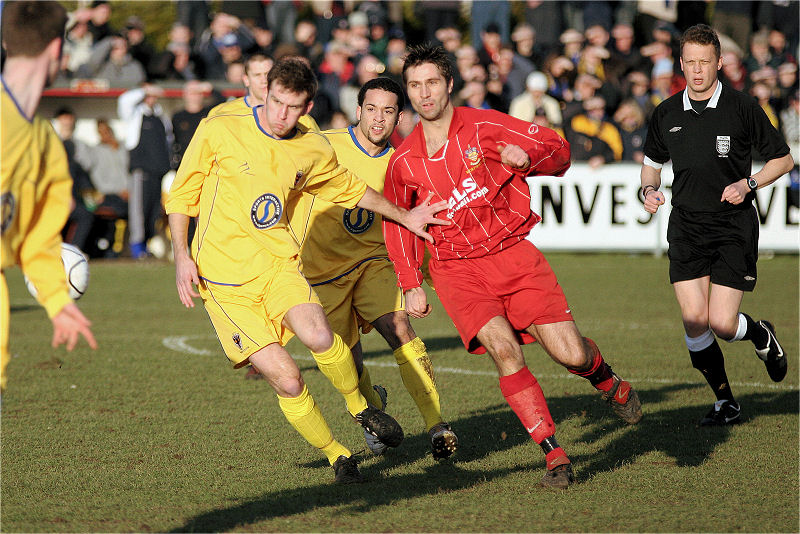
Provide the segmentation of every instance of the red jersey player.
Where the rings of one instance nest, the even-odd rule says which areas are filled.
[[[588,379],[621,418],[632,425],[642,418],[641,406],[636,392],[613,372],[592,340],[582,337],[573,320],[565,296],[543,254],[524,237],[541,218],[530,210],[530,191],[524,179],[527,175],[563,175],[570,165],[569,144],[554,132],[496,111],[454,107],[449,99],[453,86],[452,67],[443,48],[422,46],[412,48],[404,63],[403,77],[410,102],[420,117],[420,122],[394,154],[387,170],[384,193],[387,198],[405,209],[427,201],[448,200],[445,216],[453,224],[429,229],[435,241],[428,245],[431,254],[430,271],[437,294],[454,323],[466,348],[473,353],[489,353],[498,369],[501,392],[530,435],[545,451],[547,471],[540,485],[563,490],[575,481],[570,461],[555,439],[555,427],[540,386],[526,365],[520,344],[537,340],[544,350],[572,373]],[[406,296],[406,312],[415,317],[424,317],[430,312],[420,270],[424,252],[422,241],[396,223],[384,221],[386,246]]]

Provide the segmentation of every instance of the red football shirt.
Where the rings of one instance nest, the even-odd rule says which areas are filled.
[[[495,111],[456,107],[446,143],[433,157],[428,157],[423,129],[420,123],[393,154],[387,170],[384,191],[386,198],[399,206],[410,209],[434,192],[431,202],[448,201],[447,211],[437,215],[452,220],[451,226],[431,226],[427,229],[434,239],[434,245],[428,245],[432,257],[439,260],[474,258],[500,251],[524,239],[541,217],[530,209],[530,190],[524,178],[529,175],[545,175],[560,176],[570,167],[570,145],[554,131]],[[423,240],[393,221],[384,220],[384,238],[401,286],[404,290],[420,286],[422,282],[421,266],[424,254]],[[532,165],[525,171],[515,170],[501,163],[500,153],[507,144],[518,145],[528,153]]]

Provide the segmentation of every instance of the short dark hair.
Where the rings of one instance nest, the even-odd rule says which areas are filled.
[[[272,58],[264,54],[260,53],[255,53],[248,56],[244,61],[245,73],[248,74],[249,72],[251,63],[253,62],[272,61]]]
[[[406,73],[409,68],[418,66],[427,63],[431,63],[435,65],[448,84],[453,78],[453,67],[450,58],[445,49],[441,46],[436,46],[429,43],[425,43],[420,45],[412,46],[404,59],[404,63],[402,73],[404,83],[407,82]]]
[[[75,114],[71,108],[66,106],[62,106],[57,109],[54,115],[55,118],[62,117],[60,116],[66,115],[75,116]]]
[[[358,93],[357,100],[358,106],[362,106],[367,92],[368,90],[377,89],[393,93],[397,96],[398,109],[402,109],[404,101],[404,94],[402,89],[398,83],[392,79],[384,76],[370,80],[363,84]]]
[[[8,57],[20,56],[29,57],[35,57],[42,53],[55,38],[63,38],[68,17],[65,9],[60,3],[51,1],[4,1],[2,11],[2,43]]]
[[[680,52],[682,57],[684,45],[688,43],[703,45],[714,45],[716,58],[719,59],[721,55],[721,47],[719,39],[716,32],[712,28],[705,24],[697,24],[687,29],[682,36],[680,40]]]
[[[309,63],[301,58],[294,56],[289,56],[281,59],[274,64],[268,75],[268,90],[272,88],[274,82],[278,83],[290,91],[299,94],[305,93],[307,96],[307,102],[311,101],[316,94],[318,86],[316,77]]]

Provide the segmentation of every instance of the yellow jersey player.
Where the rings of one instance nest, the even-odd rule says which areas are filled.
[[[343,396],[348,410],[358,423],[387,446],[398,446],[404,432],[394,419],[381,410],[370,406],[358,389],[358,379],[352,355],[339,336],[331,331],[319,300],[300,271],[299,247],[288,226],[286,208],[291,196],[306,191],[348,208],[361,207],[374,210],[403,224],[427,240],[426,224],[441,222],[431,215],[442,207],[441,202],[413,212],[401,210],[338,164],[332,147],[322,135],[297,127],[297,120],[307,112],[318,85],[311,67],[295,57],[278,61],[269,72],[266,101],[250,115],[219,115],[204,119],[190,143],[173,184],[166,205],[175,254],[176,284],[183,305],[193,307],[193,297],[201,297],[224,351],[236,369],[251,363],[274,389],[283,414],[302,437],[325,454],[340,484],[362,481],[355,459],[347,448],[336,440],[302,379],[299,368],[284,346],[294,334],[312,353],[320,370]],[[187,248],[187,229],[190,217],[197,217],[197,230],[190,254]]]
[[[381,217],[365,209],[345,209],[312,195],[304,195],[305,210],[294,210],[292,221],[293,228],[302,240],[301,255],[304,275],[318,294],[332,328],[351,348],[359,375],[359,389],[371,405],[386,407],[386,390],[380,385],[372,385],[369,372],[364,365],[358,325],[377,328],[392,349],[404,384],[419,409],[429,434],[434,458],[440,460],[449,457],[457,449],[457,436],[442,418],[439,397],[434,380],[433,369],[424,344],[414,331],[404,308],[404,300],[384,243]],[[383,191],[386,168],[394,150],[388,142],[400,118],[400,107],[404,98],[401,86],[389,78],[381,77],[365,82],[358,94],[357,125],[323,132],[334,148],[339,162],[376,190]],[[368,446],[374,454],[382,454],[387,446],[366,435]]]
[[[267,77],[274,63],[273,59],[263,54],[257,53],[248,57],[245,62],[245,70],[243,81],[248,93],[243,97],[224,102],[212,108],[206,116],[210,117],[222,114],[232,114],[247,115],[252,114],[254,107],[264,104],[264,98],[267,88]],[[297,123],[312,131],[321,131],[314,118],[305,113]]]
[[[81,334],[93,349],[97,346],[89,322],[70,298],[61,260],[61,231],[69,215],[72,182],[63,145],[48,122],[35,114],[42,92],[58,73],[63,35],[67,17],[65,9],[56,2],[13,2],[5,1],[2,10],[2,38],[7,57],[2,74],[1,102],[2,134],[0,163],[2,218],[0,225],[2,240],[2,270],[0,276],[0,323],[2,330],[0,344],[0,391],[5,388],[7,377],[10,303],[4,271],[15,264],[20,265],[37,290],[37,299],[45,309],[53,324],[52,347],[65,343],[68,350],[73,350]]]
[[[250,114],[255,106],[263,104],[267,88],[267,78],[274,62],[270,57],[259,53],[248,56],[245,62],[245,69],[243,81],[248,93],[243,97],[237,98],[220,104],[209,110],[208,117],[224,114]]]

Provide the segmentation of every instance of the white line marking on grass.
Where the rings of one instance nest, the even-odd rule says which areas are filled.
[[[193,347],[187,341],[195,339],[208,339],[212,336],[192,335],[190,336],[170,336],[163,339],[162,344],[167,348],[174,351],[194,355],[210,355],[217,354],[217,351]],[[706,382],[665,378],[657,378],[632,376],[625,378],[632,381],[634,385],[642,383],[661,384],[681,384],[703,386]],[[792,384],[752,382],[731,382],[731,386],[759,388],[775,390],[797,391],[800,386]],[[497,373],[493,371],[472,370],[459,368],[435,366],[435,372],[497,378]],[[537,378],[556,379],[578,379],[575,375],[567,373],[563,374],[542,374],[536,373]],[[370,360],[369,366],[392,368],[396,367],[396,363]],[[305,361],[315,361],[311,355],[292,354],[293,359]]]

